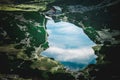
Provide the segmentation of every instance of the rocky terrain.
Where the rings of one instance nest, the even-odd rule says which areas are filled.
[[[120,71],[119,67],[119,60],[120,38],[120,22],[119,24],[120,19],[119,10],[120,4],[120,0],[106,0],[102,1],[102,0],[97,1],[93,0],[92,1],[88,0],[75,0],[77,1],[71,0],[72,1],[66,0],[1,0],[0,3],[0,17],[1,15],[0,24],[0,65],[0,79],[3,80],[118,80],[120,79],[119,72]],[[74,72],[68,71],[58,62],[53,59],[42,56],[38,54],[43,51],[49,47],[49,43],[47,41],[48,33],[47,35],[46,28],[46,23],[47,19],[45,17],[44,12],[50,9],[50,7],[55,5],[59,6],[62,8],[63,12],[61,15],[57,16],[53,16],[53,19],[58,21],[60,20],[67,21],[73,23],[78,26],[83,28],[84,32],[98,45],[92,48],[95,50],[96,55],[98,55],[97,62],[97,64],[91,65],[90,65],[83,70],[82,71]]]

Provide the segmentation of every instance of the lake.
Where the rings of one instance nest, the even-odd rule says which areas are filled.
[[[96,62],[96,58],[98,57],[94,54],[94,50],[91,48],[96,45],[93,41],[91,41],[89,37],[84,33],[83,29],[71,23],[67,22],[63,22],[63,21],[55,23],[53,20],[48,20],[46,25],[48,34],[49,34],[48,39],[49,44],[49,48],[43,52],[42,51],[42,55],[48,57],[53,58],[58,61],[62,64],[67,68],[74,70],[77,70],[85,68],[86,66],[90,64],[95,64]]]

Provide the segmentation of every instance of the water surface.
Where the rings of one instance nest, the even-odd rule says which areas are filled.
[[[96,55],[94,54],[94,50],[91,48],[96,45],[95,44],[95,43],[89,39],[89,37],[83,32],[82,28],[80,28],[73,24],[67,22],[63,22],[63,21],[55,23],[53,20],[48,20],[47,24],[46,27],[47,25],[47,30],[49,35],[48,39],[49,45],[50,47],[46,50],[43,52],[42,53],[43,56],[45,56],[53,58],[58,61],[59,61],[66,67],[72,69],[81,69],[88,65],[89,64],[95,64],[96,62]]]

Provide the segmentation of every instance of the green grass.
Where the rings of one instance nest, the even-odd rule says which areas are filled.
[[[38,11],[38,10],[40,11],[44,11],[46,9],[46,5],[44,4],[21,4],[17,5],[13,4],[0,4],[0,10],[5,11]]]

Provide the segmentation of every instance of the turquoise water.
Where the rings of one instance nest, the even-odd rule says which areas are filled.
[[[96,57],[98,57],[94,54],[94,50],[91,48],[96,45],[93,41],[91,41],[87,35],[83,32],[82,28],[80,28],[73,24],[67,22],[63,22],[63,21],[55,23],[53,20],[48,20],[46,27],[47,25],[47,31],[49,35],[48,39],[49,45],[50,47],[46,50],[43,52],[42,53],[43,56],[45,56],[53,58],[58,61],[62,63],[65,67],[72,69],[81,69],[88,65],[89,64],[95,64],[96,62]]]

